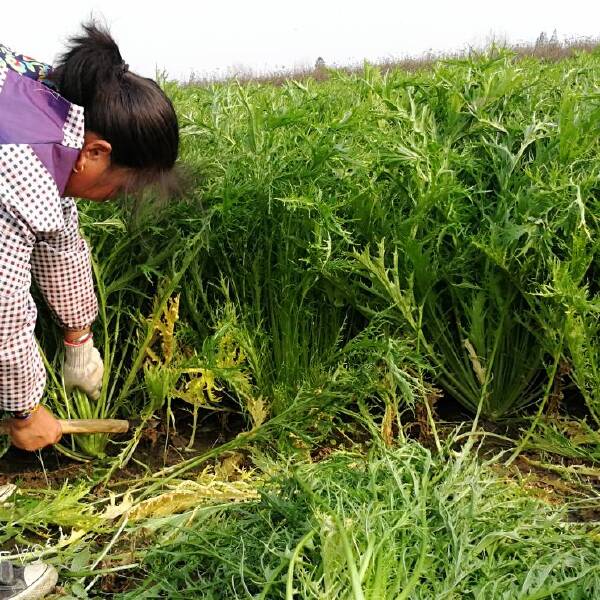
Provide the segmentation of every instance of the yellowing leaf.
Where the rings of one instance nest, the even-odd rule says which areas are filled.
[[[218,480],[213,474],[208,481],[200,483],[188,480],[179,483],[175,488],[156,497],[143,501],[132,509],[129,513],[129,520],[133,522],[152,517],[163,517],[186,511],[200,505],[216,502],[246,502],[258,499],[259,495],[256,489],[247,481],[243,479],[232,482]]]
[[[264,401],[262,395],[257,398],[251,396],[246,398],[246,407],[252,419],[253,429],[257,428],[264,423],[268,415],[268,408]]]
[[[214,393],[223,389],[216,384],[214,372],[209,369],[198,368],[183,371],[183,373],[192,374],[196,375],[185,384],[184,389],[175,390],[174,396],[196,406],[205,404],[218,402],[221,399]]]
[[[113,520],[121,516],[125,513],[130,510],[133,505],[133,500],[130,494],[126,492],[121,503],[117,504],[114,494],[110,494],[109,504],[108,505],[100,516],[106,520]]]
[[[163,313],[160,320],[155,321],[153,337],[146,351],[149,358],[156,363],[161,362],[166,366],[172,361],[175,351],[175,337],[174,333],[175,325],[179,318],[179,295],[172,297],[167,303],[167,306],[163,309]],[[158,356],[157,352],[151,346],[156,342],[159,337],[162,358]]]

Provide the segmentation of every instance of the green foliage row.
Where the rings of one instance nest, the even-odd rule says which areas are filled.
[[[433,70],[410,74],[400,71],[383,74],[366,64],[363,74],[338,74],[321,83],[291,81],[282,86],[223,84],[206,87],[167,86],[179,112],[183,141],[182,160],[196,176],[186,201],[161,206],[143,201],[132,223],[127,207],[88,206],[81,220],[93,247],[102,309],[98,332],[109,367],[104,395],[95,415],[148,413],[195,389],[194,411],[215,408],[225,397],[239,403],[246,415],[259,410],[275,416],[293,402],[299,388],[320,389],[340,371],[370,373],[368,385],[358,376],[355,396],[388,405],[411,405],[441,388],[471,411],[495,420],[547,399],[557,372],[574,383],[596,421],[600,419],[600,370],[597,269],[600,132],[599,56],[587,53],[552,65],[502,54],[439,63]],[[175,357],[149,368],[146,350],[156,344],[155,328],[172,296],[180,294]],[[233,354],[228,364],[218,357],[228,343]],[[192,383],[192,371],[203,374],[204,383]],[[209,389],[211,376],[220,390]]]
[[[560,522],[564,516],[543,502],[527,496],[516,482],[503,482],[472,458],[433,457],[421,445],[410,443],[391,451],[378,446],[366,456],[360,452],[338,452],[321,462],[266,466],[277,473],[261,490],[261,500],[243,504],[201,509],[195,514],[156,522],[153,534],[159,537],[169,530],[172,536],[166,544],[149,551],[144,560],[145,576],[125,598],[286,599],[423,599],[462,598],[579,599],[596,597],[600,591],[600,571],[597,564],[598,536],[582,524]]]

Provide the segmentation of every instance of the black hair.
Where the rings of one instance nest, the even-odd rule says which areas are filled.
[[[154,80],[140,76],[130,71],[109,31],[93,22],[82,25],[84,33],[70,38],[68,50],[60,57],[51,77],[63,97],[84,108],[86,130],[93,131],[109,142],[112,147],[111,160],[114,165],[134,170],[138,186],[158,181],[173,168],[178,154],[179,132],[177,118],[172,102]]]

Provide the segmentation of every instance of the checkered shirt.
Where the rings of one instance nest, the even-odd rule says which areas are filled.
[[[55,180],[29,143],[6,143],[0,145],[0,410],[23,411],[31,409],[40,401],[46,382],[45,370],[38,351],[34,333],[37,311],[30,292],[32,274],[59,325],[67,329],[82,329],[90,325],[97,317],[97,300],[94,292],[89,249],[79,232],[77,210],[73,199],[61,196]],[[83,144],[83,109],[73,105],[65,122],[63,145],[72,148],[81,148]]]

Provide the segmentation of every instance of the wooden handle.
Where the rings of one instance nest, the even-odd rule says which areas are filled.
[[[104,433],[126,433],[129,429],[129,422],[126,420],[110,419],[70,419],[66,420],[59,420],[63,434],[81,434]],[[0,421],[0,434],[8,434],[9,426],[8,421]]]
[[[110,419],[73,419],[69,420],[59,420],[63,434],[78,434],[101,433],[126,433],[129,429],[129,422],[126,420]]]

